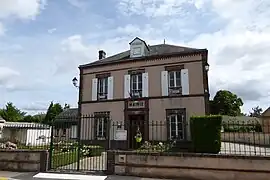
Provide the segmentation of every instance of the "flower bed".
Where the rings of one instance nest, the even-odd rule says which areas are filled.
[[[142,146],[135,151],[140,152],[166,152],[171,151],[174,146],[176,142],[175,141],[164,143],[161,142],[157,143],[151,143],[147,141],[145,141],[144,144],[140,145]]]

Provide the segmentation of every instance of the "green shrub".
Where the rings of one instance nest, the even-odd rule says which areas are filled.
[[[190,118],[191,126],[191,132],[193,147],[195,152],[200,153],[215,153],[213,154],[219,153],[221,146],[221,126],[222,118],[223,117],[219,116],[214,115],[216,116],[208,116],[192,117]]]
[[[260,123],[249,124],[234,122],[224,122],[222,125],[224,129],[224,132],[239,132],[243,133],[250,132],[262,132],[262,127]]]

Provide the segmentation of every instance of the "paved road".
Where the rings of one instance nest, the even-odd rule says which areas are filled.
[[[38,173],[40,174],[32,173],[20,173],[8,172],[0,171],[0,180],[2,176],[3,177],[7,178],[7,180],[61,180],[65,179],[74,180],[160,180],[162,179],[150,178],[143,178],[127,176],[115,176],[117,175],[109,176],[101,176],[89,175],[85,175],[65,174],[47,173]],[[44,177],[48,177],[46,178],[34,178],[34,176]]]

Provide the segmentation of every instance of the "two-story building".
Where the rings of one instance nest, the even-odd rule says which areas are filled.
[[[112,123],[121,123],[126,125],[118,128],[126,129],[127,137],[126,141],[122,141],[122,146],[129,148],[134,145],[135,126],[143,133],[143,140],[149,140],[164,141],[174,138],[185,141],[190,139],[190,135],[188,123],[190,116],[207,114],[209,110],[209,97],[208,76],[207,74],[209,66],[207,61],[208,49],[198,49],[165,44],[153,45],[148,45],[141,38],[136,38],[128,44],[130,44],[130,49],[115,55],[107,57],[105,51],[99,51],[99,60],[79,67],[80,71],[79,112],[81,115],[94,114],[98,119],[94,121],[86,118],[82,118],[81,123],[81,141],[103,141],[109,138],[112,146],[116,143],[114,140],[115,128],[111,128],[107,131],[107,116],[111,118]],[[156,122],[164,122],[165,125],[158,128],[149,127]]]

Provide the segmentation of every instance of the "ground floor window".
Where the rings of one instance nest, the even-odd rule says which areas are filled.
[[[107,128],[108,130],[107,126],[109,119],[109,112],[97,112],[99,113],[95,113],[95,121],[96,137],[99,139],[106,139],[107,137]]]
[[[185,133],[185,116],[184,112],[180,111],[169,111],[168,116],[168,127],[169,133],[168,131],[169,139],[174,140],[182,140],[186,137],[184,137]]]

